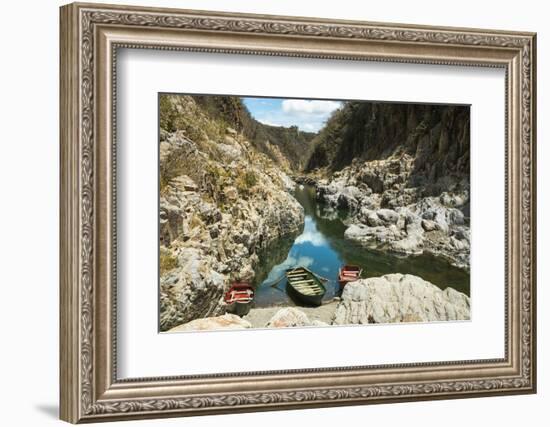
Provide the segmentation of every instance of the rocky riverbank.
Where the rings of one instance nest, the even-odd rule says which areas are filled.
[[[257,151],[241,133],[210,118],[191,97],[179,96],[167,99],[169,106],[177,111],[180,129],[170,133],[161,128],[160,156],[161,169],[160,188],[160,326],[163,331],[195,319],[223,315],[225,311],[223,295],[232,280],[253,280],[259,259],[258,253],[285,236],[300,233],[304,222],[303,208],[289,193],[294,185],[293,181],[265,155]]]
[[[465,179],[444,179],[432,184],[414,185],[413,159],[406,154],[397,159],[392,158],[384,160],[357,162],[333,174],[331,179],[306,177],[298,182],[314,183],[318,200],[330,210],[345,210],[348,214],[348,227],[345,233],[346,238],[371,249],[387,251],[400,255],[416,255],[426,252],[445,258],[454,266],[469,270],[470,241],[469,214],[469,182]]]
[[[390,274],[385,276],[363,279],[346,285],[341,297],[317,307],[276,307],[254,308],[243,318],[228,314],[221,316],[195,320],[173,328],[169,332],[177,332],[197,330],[219,330],[261,328],[305,327],[316,327],[334,325],[380,324],[414,322],[447,321],[462,321],[470,319],[470,300],[468,296],[449,287],[443,290],[417,276],[397,274]]]
[[[370,248],[406,255],[428,252],[447,259],[454,265],[469,270],[470,236],[469,220],[470,212],[470,107],[421,104],[404,104],[348,102],[331,117],[314,141],[314,149],[306,169],[308,176],[299,180],[316,186],[318,200],[330,208],[347,210],[350,215],[346,238]]]

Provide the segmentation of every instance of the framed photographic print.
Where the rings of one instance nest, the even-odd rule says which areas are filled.
[[[536,391],[536,331],[535,34],[528,33],[88,4],[73,4],[61,7],[61,418],[72,423],[82,422],[527,393]]]

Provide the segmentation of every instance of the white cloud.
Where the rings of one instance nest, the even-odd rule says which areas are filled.
[[[310,257],[304,256],[303,257],[299,257],[296,262],[297,266],[309,267],[314,264],[314,259]]]
[[[275,122],[262,118],[258,118],[257,120],[261,123],[270,126],[282,126],[280,125],[275,123]]]
[[[304,100],[293,99],[285,99],[280,102],[270,103],[266,101],[256,101],[248,106],[250,111],[255,119],[264,124],[274,126],[281,126],[285,127],[296,126],[302,131],[317,132],[323,127],[326,121],[334,111],[340,107],[343,103],[336,101]],[[257,106],[263,102],[270,108],[261,108]]]
[[[310,132],[318,132],[324,124],[326,118],[319,116],[313,116],[311,117],[294,114],[289,114],[282,112],[279,114],[272,114],[261,116],[257,116],[256,120],[266,125],[273,126],[284,126],[282,127],[298,126],[299,130]]]
[[[327,116],[340,107],[341,103],[336,101],[305,100],[298,100],[291,99],[282,101],[282,108],[285,113],[301,114],[308,115],[320,115]]]
[[[324,236],[319,232],[314,230],[312,231],[307,231],[297,237],[294,243],[297,244],[309,243],[317,247],[326,245],[327,242]]]
[[[305,123],[301,126],[303,131],[304,130],[310,132],[315,132],[319,130],[319,129],[322,125],[322,123],[316,123],[308,122],[306,123]]]

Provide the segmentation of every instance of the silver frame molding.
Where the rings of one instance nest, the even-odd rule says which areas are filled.
[[[77,3],[61,7],[60,118],[61,159],[60,244],[60,417],[71,423],[299,408],[528,393],[536,392],[536,130],[535,125],[536,37],[533,33],[345,21]],[[233,54],[270,55],[352,60],[499,67],[506,70],[506,176],[505,276],[506,314],[504,359],[279,371],[164,378],[117,379],[116,368],[116,114],[116,57],[118,48],[185,50]]]

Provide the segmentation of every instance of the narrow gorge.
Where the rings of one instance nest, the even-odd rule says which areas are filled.
[[[160,95],[159,208],[160,331],[177,331],[263,327],[308,326],[442,320],[469,320],[469,282],[470,224],[469,199],[469,106],[382,103],[353,101],[341,102],[319,129],[305,132],[295,125],[285,126],[262,123],[252,115],[241,97],[165,95]],[[323,279],[327,291],[322,306],[315,308],[297,306],[279,283],[286,269],[299,265],[312,269]],[[254,284],[255,298],[253,310],[243,318],[227,313],[224,293],[235,280]],[[335,277],[342,263],[362,266],[363,276],[342,290]]]

